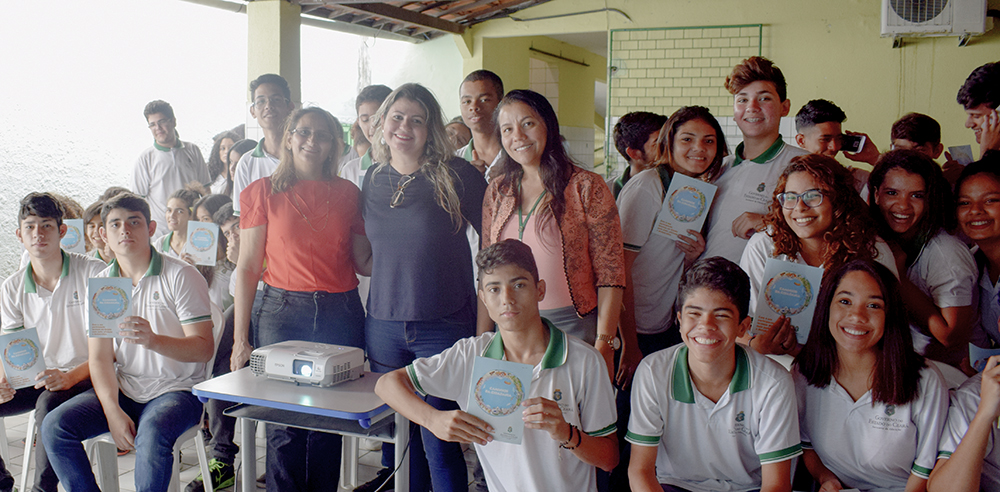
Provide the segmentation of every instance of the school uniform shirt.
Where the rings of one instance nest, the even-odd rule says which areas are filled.
[[[207,283],[194,267],[181,260],[162,255],[152,248],[148,269],[137,285],[133,286],[132,313],[147,320],[155,334],[175,337],[184,337],[183,325],[211,320],[210,304]],[[123,394],[136,402],[145,403],[165,393],[172,391],[187,391],[195,384],[206,379],[208,374],[205,363],[183,362],[165,356],[138,344],[127,343],[121,338],[115,338],[114,343],[118,384]],[[97,276],[104,277],[118,277],[122,276],[116,259]]]
[[[664,236],[652,233],[661,208],[665,191],[657,169],[649,169],[639,173],[627,182],[618,197],[617,204],[620,217],[625,250],[637,253],[631,271],[635,309],[636,331],[642,334],[656,334],[664,332],[674,323],[674,304],[677,294],[678,284],[684,269],[684,254],[676,246],[676,242]]]
[[[739,261],[740,266],[748,275],[750,282],[750,301],[749,312],[750,316],[754,316],[758,296],[763,279],[766,262],[768,258],[772,258],[802,264],[806,263],[799,253],[794,257],[784,254],[774,256],[774,245],[772,237],[765,231],[755,233],[748,242]],[[892,251],[886,242],[877,236],[875,246],[878,255],[873,259],[887,268],[898,278],[899,276]]]
[[[364,178],[368,169],[372,166],[371,154],[370,150],[362,156],[345,161],[338,172],[338,176],[355,184],[359,189],[363,189],[364,185]]]
[[[155,240],[156,250],[160,253],[174,258],[181,259],[180,254],[174,252],[170,244],[175,231],[171,231],[163,236]]]
[[[468,144],[456,151],[455,155],[471,163],[473,161],[474,139],[470,139]],[[490,170],[499,162],[504,152],[501,148],[494,158],[487,166],[485,172],[485,177],[488,183],[490,179]]]
[[[977,267],[969,248],[960,240],[942,230],[929,240],[922,248],[906,273],[907,277],[919,290],[932,299],[937,308],[976,306]],[[969,353],[964,346],[959,349],[946,349],[932,337],[922,333],[915,326],[911,325],[914,347],[918,353],[925,354],[929,348],[936,353],[943,352],[954,354],[953,359],[946,362],[957,363]]]
[[[50,291],[35,283],[31,263],[8,277],[0,289],[1,326],[4,333],[33,328],[37,329],[46,368],[68,371],[88,361],[88,334],[87,280],[97,275],[108,266],[104,262],[88,256],[62,251],[62,272],[54,289]]]
[[[939,440],[948,414],[948,390],[938,370],[926,366],[920,372],[918,395],[914,401],[904,405],[890,405],[873,401],[871,391],[866,392],[855,402],[846,390],[833,378],[824,389],[809,384],[797,370],[793,372],[798,400],[800,431],[803,448],[814,450],[827,468],[836,475],[844,487],[876,492],[903,492],[910,474],[926,479],[935,465]]]
[[[942,435],[939,446],[938,459],[950,459],[968,430],[976,413],[981,400],[981,390],[982,372],[970,378],[952,393],[946,426]],[[1000,428],[993,425],[987,441],[981,476],[980,490],[993,491],[1000,490],[1000,448],[994,445],[1000,433]]]
[[[978,312],[979,318],[973,329],[972,343],[985,348],[993,346],[1000,346],[1000,333],[997,321],[1000,317],[1000,279],[996,282],[991,281],[988,265],[984,264],[980,270],[978,281]]]
[[[798,418],[794,406],[794,385],[788,372],[777,363],[738,344],[735,349],[736,368],[728,390],[715,404],[700,393],[692,382],[687,362],[688,348],[680,344],[651,354],[644,358],[636,370],[631,397],[631,413],[626,441],[639,446],[657,447],[656,474],[658,481],[696,492],[758,490],[762,482],[761,466],[791,459],[802,453],[798,433]]]
[[[243,190],[256,180],[271,176],[276,169],[280,161],[279,157],[274,156],[266,152],[264,148],[264,139],[262,138],[252,152],[245,153],[240,159],[234,172],[233,199],[234,216],[239,216],[241,209],[241,195]]]
[[[151,219],[166,228],[166,205],[170,195],[192,181],[204,184],[210,181],[208,170],[199,148],[195,144],[178,140],[174,148],[164,147],[155,142],[152,147],[146,149],[139,155],[130,177],[129,188],[136,194],[146,199],[150,209]]]
[[[758,157],[748,161],[741,158],[744,147],[743,143],[738,145],[735,154],[726,157],[723,162],[724,172],[716,182],[718,189],[707,220],[708,228],[705,236],[706,246],[702,258],[721,256],[735,263],[739,262],[742,253],[748,242],[742,237],[734,237],[732,233],[732,225],[735,219],[745,212],[766,214],[773,197],[774,189],[780,176],[794,157],[807,154],[804,150],[784,143],[780,135],[773,145]]]
[[[583,432],[596,437],[608,436],[616,432],[616,410],[612,387],[602,357],[593,347],[574,337],[567,335],[543,318],[550,334],[548,347],[539,364],[534,366],[529,392],[525,399],[539,397],[551,399],[559,405],[565,421],[576,426]],[[596,491],[596,467],[583,462],[569,450],[562,449],[547,431],[525,428],[521,445],[493,441],[484,446],[476,444],[475,448],[491,492],[565,491],[570,492]],[[479,336],[462,339],[450,348],[432,357],[418,359],[405,369],[417,392],[456,401],[464,412],[468,407],[470,378],[476,358],[480,356],[505,360],[502,333],[489,332]]]

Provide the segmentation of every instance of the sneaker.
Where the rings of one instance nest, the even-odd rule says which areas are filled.
[[[375,478],[354,489],[354,492],[376,492],[392,490],[394,487],[394,476],[391,476],[393,471],[391,468],[383,468],[378,471]]]
[[[209,470],[212,481],[213,490],[217,490],[232,487],[235,483],[235,472],[234,465],[223,462],[214,458],[209,461]],[[186,487],[185,492],[204,492],[204,485],[202,475],[200,475]]]

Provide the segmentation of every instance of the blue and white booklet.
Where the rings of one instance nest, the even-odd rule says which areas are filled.
[[[768,257],[758,294],[755,313],[751,333],[755,335],[766,333],[777,319],[783,315],[788,318],[795,329],[797,341],[802,345],[806,342],[812,322],[816,299],[821,284],[823,272],[821,268]]]
[[[688,235],[687,230],[701,230],[717,190],[717,186],[679,173],[674,173],[668,189],[665,194],[662,206],[653,229],[652,233],[678,241],[681,235]]]
[[[470,382],[469,399],[466,412],[488,422],[494,429],[493,439],[497,441],[521,445],[524,431],[522,402],[528,398],[533,372],[531,365],[483,357],[476,357]]]
[[[1000,348],[982,348],[970,343],[969,346],[969,358],[970,364],[977,372],[981,372],[984,370],[989,357],[996,355],[1000,355]]]
[[[65,251],[82,254],[86,254],[85,228],[84,228],[83,219],[64,219],[63,222],[66,226],[67,230],[61,241],[61,248]]]
[[[88,278],[88,336],[94,338],[119,338],[124,337],[119,326],[124,318],[132,315],[132,282],[130,278],[116,277],[108,277],[104,278]]]
[[[195,265],[216,266],[218,240],[219,234],[219,228],[215,223],[190,221],[188,224],[188,235],[183,252],[191,255],[195,258]]]
[[[8,382],[15,390],[36,385],[36,376],[46,369],[36,328],[31,328],[10,332],[0,336],[0,349],[2,349],[2,364]]]

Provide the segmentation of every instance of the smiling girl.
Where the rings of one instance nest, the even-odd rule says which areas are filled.
[[[1000,305],[997,301],[1000,296],[1000,153],[988,153],[983,159],[968,165],[963,171],[956,184],[957,198],[956,216],[961,231],[973,241],[978,248],[974,256],[980,271],[978,283],[979,299],[979,322],[973,328],[972,343],[981,347],[1000,346],[1000,332],[998,332],[998,319],[1000,319]]]

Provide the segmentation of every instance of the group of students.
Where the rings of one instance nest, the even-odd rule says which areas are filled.
[[[871,142],[848,158],[875,163],[871,174],[836,163],[844,113],[828,102],[812,101],[797,117],[799,149],[784,143],[777,126],[790,109],[782,73],[770,60],[753,56],[735,67],[726,81],[743,141],[730,156],[719,123],[705,108],[685,106],[666,119],[649,113],[624,115],[614,130],[616,145],[630,163],[627,173],[608,186],[601,177],[574,164],[561,140],[556,113],[543,95],[527,90],[504,91],[500,77],[483,69],[468,75],[459,88],[463,120],[473,138],[456,150],[437,99],[419,84],[368,87],[358,96],[355,144],[347,150],[340,121],[320,107],[294,108],[287,81],[271,73],[251,81],[251,112],[265,135],[258,143],[221,134],[206,166],[195,146],[177,139],[172,108],[156,100],[143,111],[156,143],[138,159],[129,190],[111,192],[86,221],[97,259],[62,252],[58,247],[65,207],[50,194],[31,194],[23,200],[18,233],[30,261],[3,285],[3,329],[38,327],[47,365],[34,393],[44,410],[36,479],[38,490],[52,490],[57,476],[68,490],[97,490],[80,441],[109,430],[121,449],[137,449],[137,490],[164,490],[169,481],[171,449],[176,436],[199,421],[202,407],[188,390],[200,380],[245,366],[253,348],[293,339],[363,347],[373,371],[385,373],[375,390],[390,406],[420,426],[410,444],[411,490],[468,490],[467,468],[460,443],[474,443],[489,490],[790,490],[796,456],[823,490],[975,490],[1000,487],[992,440],[1000,399],[998,359],[958,389],[950,411],[947,386],[929,358],[960,367],[970,337],[983,347],[999,342],[1000,170],[994,150],[1000,145],[1000,63],[987,64],[973,72],[958,95],[983,150],[980,161],[959,169],[954,189],[933,159],[941,154],[940,129],[929,117],[909,114],[893,126],[893,150],[881,155]],[[520,446],[492,441],[491,426],[465,412],[472,364],[480,356],[534,365],[531,388],[524,402],[525,436]],[[267,490],[336,490],[342,439],[333,434],[267,425]],[[799,345],[792,324],[783,316],[763,335],[751,336],[748,329],[767,257],[825,268],[808,342]],[[705,229],[674,242],[651,232],[674,172],[719,186]],[[125,324],[126,338],[87,340],[84,314],[87,277],[132,277],[136,310]],[[183,251],[191,218],[218,222],[229,242],[220,242],[220,267],[198,271]],[[232,422],[211,405],[215,486],[233,474]],[[374,490],[392,481],[392,446],[384,445],[382,471],[360,490]],[[23,393],[0,381],[0,413]],[[186,185],[190,176],[222,193],[200,197]],[[791,373],[771,359],[794,356]]]

